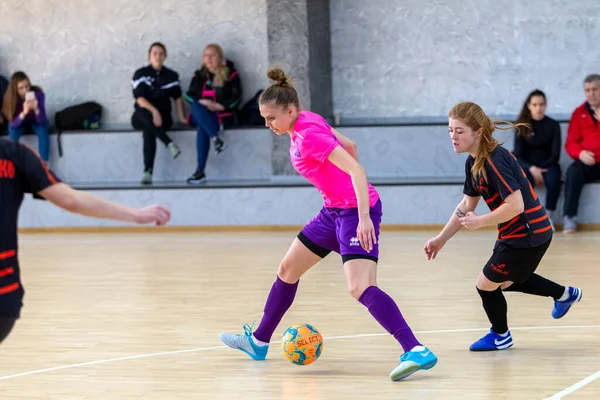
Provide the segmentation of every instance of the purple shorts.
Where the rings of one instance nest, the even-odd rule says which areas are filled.
[[[352,259],[363,258],[378,261],[378,247],[380,227],[382,212],[382,205],[379,199],[376,204],[370,208],[370,216],[374,226],[377,240],[377,243],[373,245],[373,249],[369,252],[363,249],[357,237],[356,232],[359,220],[357,208],[344,209],[338,208],[322,208],[319,214],[310,221],[302,230],[298,236],[299,239],[307,248],[320,257],[324,257],[332,251],[339,253],[341,255],[344,262]]]

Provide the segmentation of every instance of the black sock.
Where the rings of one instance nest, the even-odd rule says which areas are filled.
[[[551,297],[554,299],[559,299],[564,293],[565,287],[536,274],[533,274],[529,279],[521,283],[514,283],[504,291],[515,291],[535,295],[547,297]]]
[[[493,291],[484,291],[477,288],[477,290],[482,300],[483,307],[492,326],[492,331],[499,334],[503,334],[508,331],[507,318],[507,305],[506,300],[500,288]]]

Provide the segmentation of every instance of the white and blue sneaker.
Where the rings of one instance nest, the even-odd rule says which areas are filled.
[[[568,287],[569,297],[565,300],[561,301],[555,300],[554,305],[552,312],[552,318],[558,319],[564,316],[569,310],[571,306],[575,303],[580,301],[582,297],[582,289],[573,287]]]
[[[493,332],[490,328],[490,332],[469,347],[470,351],[489,351],[502,350],[506,349],[510,347],[514,344],[510,331],[502,335],[495,332]]]
[[[269,347],[268,343],[263,345],[255,343],[258,341],[253,337],[252,330],[252,326],[247,324],[243,326],[244,334],[236,334],[225,332],[220,333],[219,336],[220,340],[226,345],[232,348],[240,350],[246,353],[254,360],[265,360]]]
[[[427,348],[422,346],[415,346],[412,350],[403,354],[400,358],[399,364],[390,374],[390,379],[394,381],[398,381],[403,379],[422,369],[427,370],[433,368],[439,359]]]

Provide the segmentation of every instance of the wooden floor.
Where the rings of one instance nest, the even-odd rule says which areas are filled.
[[[383,232],[379,284],[397,301],[418,338],[439,356],[439,364],[431,371],[421,371],[402,382],[392,383],[387,376],[402,352],[399,346],[371,317],[367,310],[348,295],[338,255],[331,255],[301,279],[297,300],[278,329],[277,337],[291,324],[307,322],[319,329],[325,338],[324,351],[317,363],[302,367],[286,362],[278,344],[273,344],[267,362],[254,362],[240,352],[222,347],[217,336],[221,330],[241,331],[241,325],[260,319],[262,308],[280,260],[294,236],[295,232],[237,233],[37,234],[21,235],[21,267],[27,293],[22,318],[11,335],[0,347],[0,399],[487,399],[545,399],[569,388],[600,370],[600,320],[599,233],[588,232],[572,236],[557,235],[538,273],[562,283],[582,286],[585,296],[562,321],[551,319],[552,299],[509,293],[509,321],[516,345],[507,351],[478,354],[468,352],[468,346],[486,332],[489,326],[475,290],[475,278],[492,250],[494,232],[462,233],[432,263],[425,260],[422,249],[431,232]],[[566,397],[576,399],[600,399],[600,379],[595,379]]]

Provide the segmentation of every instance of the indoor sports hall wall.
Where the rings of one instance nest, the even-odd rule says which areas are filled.
[[[170,50],[167,64],[180,72],[184,88],[199,64],[203,45],[213,41],[220,42],[239,68],[247,99],[267,83],[265,72],[269,62],[283,61],[294,66],[301,94],[308,90],[305,86],[314,81],[306,71],[306,46],[298,46],[293,38],[303,45],[307,29],[313,32],[323,25],[314,16],[323,2],[330,5],[332,69],[334,110],[342,119],[440,117],[458,100],[475,99],[492,115],[515,115],[527,92],[536,87],[546,91],[549,97],[549,115],[556,117],[568,115],[583,99],[581,79],[588,73],[597,72],[600,49],[597,45],[597,33],[600,29],[600,6],[596,0],[534,0],[525,2],[514,0],[438,0],[422,3],[406,0],[190,0],[106,0],[98,2],[71,0],[0,1],[0,73],[7,75],[17,69],[23,69],[46,90],[50,114],[67,105],[90,99],[99,100],[106,108],[105,125],[128,127],[132,104],[129,82],[134,70],[145,63],[148,44],[155,40],[163,40]],[[307,7],[314,10],[313,16],[298,11]],[[320,91],[327,98],[331,93],[321,85]],[[287,28],[284,33],[272,30],[280,25]],[[319,43],[328,40],[319,31]]]
[[[330,0],[334,111],[344,118],[444,116],[455,102],[467,99],[477,101],[491,114],[516,115],[528,92],[536,88],[544,90],[548,94],[550,116],[569,115],[583,100],[582,80],[588,73],[600,73],[598,37],[600,30],[600,3],[596,0],[436,0],[421,2],[405,0]]]
[[[179,72],[183,87],[187,88],[193,73],[200,65],[203,47],[212,41],[221,44],[229,57],[236,63],[242,77],[246,97],[251,97],[258,89],[266,84],[267,46],[266,0],[145,0],[141,1],[119,0],[85,1],[77,0],[0,1],[0,73],[8,77],[14,70],[24,70],[35,84],[41,85],[46,93],[50,115],[68,105],[93,99],[105,106],[105,124],[129,127],[133,104],[130,82],[135,70],[146,63],[148,46],[158,39],[166,44],[168,51],[167,66]]]

